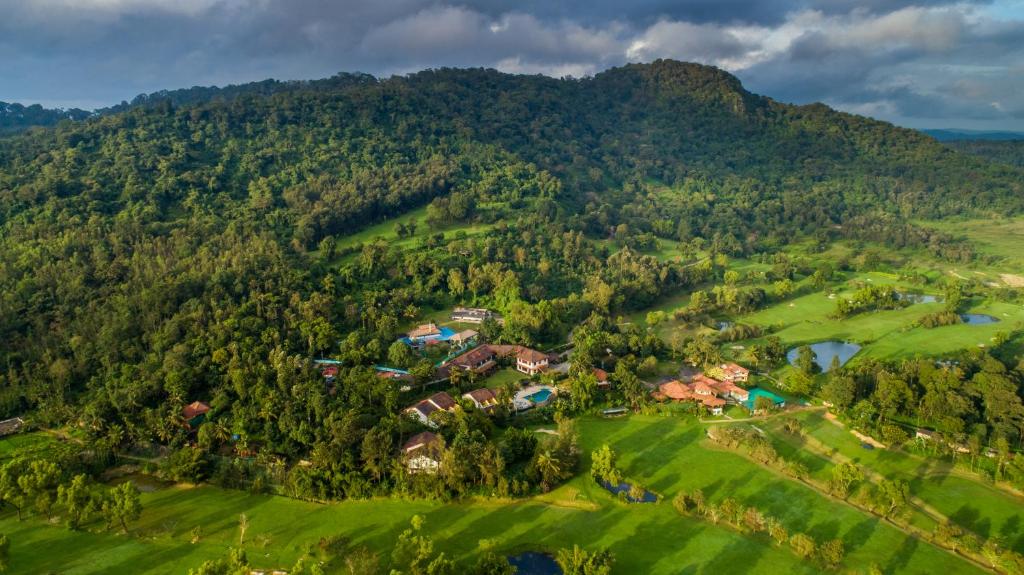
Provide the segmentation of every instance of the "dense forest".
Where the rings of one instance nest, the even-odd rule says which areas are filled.
[[[392,464],[397,446],[415,430],[397,413],[408,399],[376,378],[371,366],[384,360],[400,326],[418,318],[420,310],[470,303],[494,307],[506,317],[493,340],[540,346],[561,344],[578,323],[620,355],[641,359],[660,352],[661,342],[610,321],[616,314],[644,308],[664,294],[719,279],[723,271],[716,256],[773,254],[795,238],[861,237],[927,249],[941,258],[970,258],[969,250],[949,237],[913,226],[909,220],[967,213],[1019,213],[1024,207],[1024,171],[951,150],[920,133],[815,106],[792,107],[746,92],[733,76],[712,68],[670,61],[621,67],[584,80],[509,75],[490,70],[434,70],[386,80],[351,74],[313,83],[263,83],[258,87],[168,92],[95,117],[0,139],[0,393],[0,416],[33,412],[40,423],[75,423],[108,448],[153,441],[179,449],[192,441],[181,421],[181,407],[197,399],[211,402],[213,425],[203,425],[197,450],[185,449],[172,459],[183,478],[198,479],[213,473],[204,459],[233,438],[268,461],[312,463],[270,478],[309,498],[365,496],[387,488],[460,495],[471,485],[515,494],[557,483],[575,454],[569,429],[557,445],[539,446],[512,436],[501,446],[485,448],[493,423],[470,415],[446,432],[449,449],[486,454],[478,467],[460,469],[430,485],[409,485]],[[489,224],[482,234],[428,234],[407,251],[378,240],[348,245],[341,240],[366,226],[424,207],[437,230],[462,221]],[[694,262],[662,261],[642,253],[658,241],[682,242],[713,254]],[[308,359],[328,355],[343,360],[338,387],[327,387]],[[719,298],[722,306],[736,304],[734,289]],[[416,374],[420,383],[430,380],[429,366]]]
[[[963,140],[947,142],[948,146],[959,151],[983,157],[995,162],[998,162],[1017,167],[1024,167],[1024,138],[1015,140]]]
[[[52,126],[63,120],[83,120],[89,117],[92,113],[79,109],[47,109],[38,104],[26,106],[16,103],[8,103],[0,101],[0,135],[14,133],[32,127],[43,127]]]

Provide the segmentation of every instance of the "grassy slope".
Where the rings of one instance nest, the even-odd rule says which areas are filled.
[[[798,562],[788,550],[775,548],[763,539],[741,536],[726,529],[677,515],[669,500],[680,490],[702,488],[713,501],[729,496],[782,518],[793,530],[805,530],[820,540],[837,536],[846,542],[850,566],[864,567],[873,561],[887,572],[926,573],[941,570],[948,574],[976,572],[974,567],[855,510],[821,496],[809,488],[775,474],[735,454],[713,450],[704,443],[700,425],[675,418],[637,416],[616,420],[584,419],[580,421],[581,446],[586,454],[606,441],[622,454],[621,463],[626,473],[667,498],[657,505],[628,506],[618,503],[582,473],[551,494],[530,501],[513,503],[487,502],[442,505],[428,502],[380,501],[318,505],[269,496],[256,496],[209,487],[167,489],[144,494],[145,513],[131,537],[101,533],[76,533],[32,519],[20,524],[9,514],[0,519],[0,530],[12,536],[12,573],[35,573],[58,569],[65,573],[150,573],[179,572],[222,553],[237,541],[237,516],[244,512],[252,519],[245,550],[258,567],[290,566],[306,547],[325,535],[340,534],[385,553],[413,514],[423,514],[439,549],[465,560],[483,538],[496,539],[501,550],[554,548],[578,543],[611,548],[618,558],[618,572],[666,573],[703,572],[815,573],[813,565]],[[192,527],[202,525],[202,540],[194,545],[188,543]],[[264,549],[258,544],[261,534],[270,540]]]
[[[998,537],[1006,544],[1024,553],[1024,501],[1020,498],[971,477],[945,462],[923,458],[903,451],[887,450],[865,450],[848,430],[824,419],[821,412],[798,414],[807,435],[856,463],[890,478],[905,479],[911,487],[912,494],[947,517],[985,538]],[[794,450],[800,449],[802,441],[780,430],[784,420],[779,418],[759,426],[772,433],[778,442],[788,443]],[[813,476],[826,482],[830,476],[831,467],[818,458],[804,452],[799,458],[807,464]],[[919,527],[930,529],[935,524],[914,520]]]

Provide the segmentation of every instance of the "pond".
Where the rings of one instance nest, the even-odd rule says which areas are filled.
[[[724,331],[733,327],[733,322],[725,321],[720,321],[716,323],[718,331]]]
[[[935,303],[941,301],[939,296],[924,294],[914,294],[897,292],[897,298],[900,300],[907,301],[913,304],[924,303]]]
[[[816,355],[815,363],[820,367],[823,373],[828,371],[832,363],[833,357],[838,357],[840,366],[845,365],[862,347],[853,343],[837,341],[826,341],[809,345]],[[794,366],[798,355],[799,346],[790,350],[787,354],[787,359],[790,364]]]
[[[508,556],[509,563],[516,568],[516,575],[563,575],[564,572],[551,555],[544,553],[531,551],[518,554],[519,555]]]
[[[625,493],[626,500],[631,503],[653,503],[657,502],[657,495],[652,492],[645,490],[643,495],[640,499],[635,499],[629,495],[632,486],[626,482],[622,482],[617,485],[614,485],[608,482],[602,482],[601,484],[603,487],[614,495],[618,496],[619,493]]]
[[[996,323],[1000,321],[999,319],[987,314],[961,314],[961,318],[965,324],[974,325],[980,325]]]

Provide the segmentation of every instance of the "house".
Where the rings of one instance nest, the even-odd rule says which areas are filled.
[[[935,432],[925,429],[920,429],[920,428],[916,430],[915,437],[916,439],[930,440],[934,439]]]
[[[480,388],[465,394],[462,397],[472,402],[477,408],[482,410],[489,414],[494,412],[499,404],[498,398],[495,392],[488,388]]]
[[[541,352],[525,347],[521,347],[516,354],[516,366],[517,370],[532,376],[543,371],[548,367],[549,359],[547,355]]]
[[[419,473],[433,474],[437,472],[441,463],[441,453],[443,449],[443,442],[439,436],[432,432],[426,431],[415,435],[406,442],[402,448],[406,466],[409,472],[414,474]]]
[[[454,399],[447,392],[439,392],[419,402],[405,410],[406,413],[411,415],[425,425],[432,427],[437,427],[436,423],[430,419],[431,415],[439,411],[453,411],[457,405]]]
[[[592,372],[597,380],[597,384],[599,388],[609,388],[611,384],[610,383],[608,374],[605,370],[598,368],[593,368]]]
[[[452,321],[467,323],[473,323],[480,324],[489,319],[493,318],[497,319],[496,313],[483,308],[476,308],[456,307],[450,316]]]
[[[324,378],[327,383],[331,383],[335,380],[339,373],[339,368],[335,365],[327,365],[321,368],[321,374]]]
[[[749,379],[749,370],[732,362],[728,362],[707,370],[705,374],[710,377],[720,381],[731,383],[746,383]]]
[[[432,322],[426,324],[422,324],[411,330],[407,334],[408,339],[413,342],[418,342],[439,337],[440,337],[442,333],[439,327]]]
[[[479,374],[485,374],[497,366],[495,351],[489,345],[481,345],[446,362],[442,367],[439,374],[442,378],[450,376],[451,368],[455,366],[465,371],[470,371]]]
[[[473,330],[464,330],[452,336],[449,340],[451,344],[460,347],[464,346],[476,341],[479,335],[477,331]]]
[[[687,384],[677,380],[672,380],[661,384],[658,389],[652,395],[661,402],[668,398],[675,401],[693,401],[701,403],[715,415],[721,415],[727,401],[719,396],[724,393],[713,383],[720,383],[701,374],[695,377],[691,383]]]
[[[192,429],[194,429],[204,421],[207,413],[211,410],[209,405],[200,401],[196,401],[182,408],[182,414],[187,426]]]

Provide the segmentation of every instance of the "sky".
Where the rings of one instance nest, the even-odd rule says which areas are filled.
[[[1024,0],[634,0],[468,0],[464,2],[409,0],[0,0],[0,101],[92,109],[128,100],[141,93],[199,85],[222,85],[272,78],[285,80],[323,78],[342,71],[370,73],[380,77],[445,66],[495,68],[506,72],[582,77],[622,64],[668,58],[715,65],[737,75],[749,90],[791,103],[823,102],[835,108],[917,128],[953,128],[1024,131]]]

